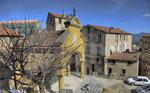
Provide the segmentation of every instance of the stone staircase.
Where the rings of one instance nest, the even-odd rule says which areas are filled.
[[[80,89],[86,84],[89,84],[90,88],[90,92],[86,92],[89,93],[102,93],[103,87],[103,86],[100,81],[96,80],[95,77],[96,76],[85,75],[85,79],[86,78],[82,83],[75,91],[74,93],[82,93],[84,92]]]

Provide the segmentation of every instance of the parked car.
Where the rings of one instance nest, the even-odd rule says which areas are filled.
[[[134,85],[146,85],[150,84],[150,80],[145,76],[136,76],[138,77],[128,78],[127,83],[133,86]]]
[[[141,86],[137,87],[136,89],[136,93],[150,93],[150,83],[149,85]]]

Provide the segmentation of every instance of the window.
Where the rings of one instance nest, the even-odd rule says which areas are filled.
[[[95,70],[94,67],[95,69],[95,65],[93,64],[92,64],[92,72],[96,71]]]
[[[112,64],[115,64],[117,62],[114,60],[112,60]]]
[[[125,75],[126,74],[126,70],[124,69],[122,69],[122,74]]]
[[[62,22],[61,18],[59,18],[59,24],[63,23]]]
[[[95,27],[95,33],[97,33],[97,29]]]
[[[86,62],[89,63],[90,63],[90,57],[86,57]]]
[[[87,27],[87,34],[90,34],[90,27]]]
[[[99,58],[97,58],[97,63],[99,63]]]
[[[138,81],[142,81],[142,78],[138,78],[137,82]]]
[[[117,52],[117,46],[115,46],[115,52]]]
[[[117,62],[114,60],[113,60],[108,61],[112,64],[110,65],[113,65]]]
[[[133,63],[130,61],[128,61],[128,64],[131,65]]]
[[[97,36],[99,44],[101,41],[101,34],[99,34]]]
[[[147,79],[143,79],[144,82],[148,82],[148,80]]]
[[[122,45],[119,45],[119,52],[123,51],[122,50]]]
[[[126,35],[126,42],[128,39],[128,35]]]
[[[86,51],[85,49],[86,53],[86,54],[90,54],[90,47],[86,47]]]
[[[123,40],[125,41],[125,36],[124,34]]]
[[[90,42],[90,37],[88,35],[86,38],[87,43],[89,40]]]
[[[121,34],[120,36],[120,42],[121,40]]]
[[[122,51],[126,50],[125,49],[125,45],[123,43],[122,47]]]
[[[101,53],[101,48],[99,47],[97,47],[97,54],[100,55]]]

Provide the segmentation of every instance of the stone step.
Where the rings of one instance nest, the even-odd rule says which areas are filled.
[[[83,93],[81,89],[85,84],[89,84],[91,93],[102,93],[103,86],[100,81],[96,80],[94,76],[85,75],[85,79],[86,78],[79,87],[74,93]]]

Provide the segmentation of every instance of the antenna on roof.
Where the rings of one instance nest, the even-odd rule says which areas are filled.
[[[73,11],[73,16],[77,15],[75,14],[76,10],[74,6]]]

